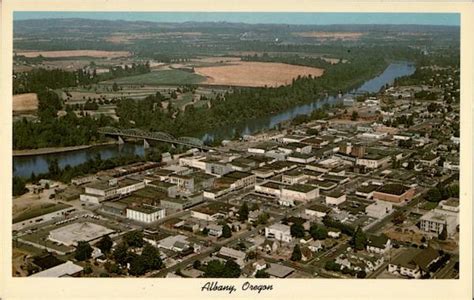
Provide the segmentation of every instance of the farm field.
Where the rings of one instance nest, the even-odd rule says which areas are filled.
[[[207,77],[205,84],[216,85],[245,86],[256,87],[269,86],[273,87],[290,84],[293,79],[299,76],[306,76],[310,75],[314,77],[318,77],[322,75],[324,70],[316,68],[292,65],[280,63],[248,62],[237,62],[232,64],[213,67],[201,67],[195,68],[195,72],[203,76]]]
[[[37,94],[35,93],[25,93],[27,94],[23,94],[15,95],[13,97],[13,112],[20,112],[33,111],[38,109],[38,101]]]
[[[292,33],[296,36],[308,38],[333,39],[336,40],[357,40],[364,35],[364,33],[358,32],[323,32],[315,31],[313,32],[298,32]]]
[[[130,52],[126,51],[111,51],[89,50],[76,50],[44,51],[25,51],[19,50],[15,52],[17,55],[24,56],[30,58],[41,56],[48,58],[69,57],[90,57],[103,58],[101,57],[112,58],[130,56]]]
[[[152,85],[175,84],[197,84],[202,82],[206,79],[199,75],[184,71],[178,70],[165,70],[161,71],[154,72],[133,76],[125,77],[108,81],[101,82],[104,84],[112,84],[115,82],[120,85],[125,84],[133,84]]]

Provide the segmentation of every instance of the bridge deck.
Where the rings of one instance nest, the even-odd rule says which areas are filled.
[[[152,140],[164,142],[174,144],[178,144],[194,148],[198,148],[204,150],[212,150],[216,151],[214,148],[204,145],[202,141],[196,138],[190,137],[182,137],[176,138],[171,135],[167,133],[161,132],[149,132],[138,129],[130,128],[132,129],[120,129],[113,127],[102,127],[104,128],[99,128],[98,132],[105,135],[125,137],[138,138],[148,140]]]

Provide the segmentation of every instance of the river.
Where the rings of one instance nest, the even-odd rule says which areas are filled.
[[[395,79],[399,77],[413,74],[415,70],[415,65],[405,62],[391,63],[380,75],[365,82],[362,86],[355,90],[340,98],[336,97],[329,97],[325,99],[302,105],[299,105],[277,114],[259,118],[247,120],[241,123],[225,128],[220,128],[207,133],[201,138],[204,140],[211,140],[215,138],[226,139],[232,138],[237,130],[242,134],[251,134],[266,129],[274,128],[281,123],[290,120],[298,115],[305,114],[309,114],[316,109],[322,107],[325,103],[332,104],[340,102],[344,97],[353,93],[358,93],[367,92],[371,93],[379,91],[381,87],[387,84],[392,84]],[[13,157],[14,172],[14,176],[29,177],[32,173],[39,174],[48,172],[48,161],[54,158],[58,159],[59,166],[63,168],[67,165],[76,166],[99,154],[103,160],[117,156],[133,154],[143,156],[145,152],[142,144],[127,143],[123,145],[108,145],[93,147],[81,150],[58,153]]]

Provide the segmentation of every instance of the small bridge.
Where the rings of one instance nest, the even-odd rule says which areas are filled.
[[[105,135],[118,137],[119,143],[123,143],[123,137],[143,139],[145,148],[149,147],[147,140],[151,140],[163,142],[173,144],[177,144],[186,146],[192,148],[197,148],[202,150],[211,151],[216,151],[214,148],[207,146],[200,140],[196,138],[190,137],[182,137],[176,138],[168,133],[160,132],[150,132],[132,128],[130,129],[120,129],[113,127],[103,127],[98,129],[98,132]]]

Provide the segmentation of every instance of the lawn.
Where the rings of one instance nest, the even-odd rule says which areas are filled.
[[[139,75],[120,78],[115,79],[103,82],[103,84],[112,84],[115,82],[120,85],[121,84],[137,84],[152,85],[175,84],[197,84],[205,81],[205,77],[192,73],[184,71],[178,70],[161,70],[163,71],[158,71]]]
[[[67,207],[71,207],[70,205],[59,203],[61,204],[52,204],[48,203],[48,204],[41,205],[40,207],[34,208],[23,213],[17,217],[13,219],[13,223],[21,222],[22,221],[37,217],[46,214],[50,213],[67,208]]]
[[[437,207],[438,205],[438,203],[436,202],[428,202],[428,201],[424,203],[420,208],[426,210],[431,210]]]
[[[178,96],[178,99],[171,99],[171,104],[176,108],[181,108],[186,105],[192,103],[193,97],[192,93],[189,92]]]

